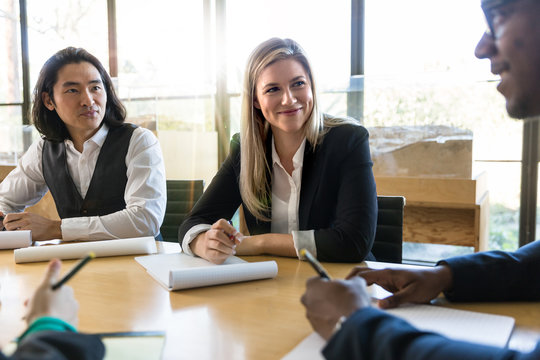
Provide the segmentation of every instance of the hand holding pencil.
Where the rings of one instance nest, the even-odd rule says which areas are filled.
[[[45,316],[55,317],[63,320],[76,327],[78,321],[77,316],[79,306],[74,297],[74,293],[71,287],[64,285],[56,290],[52,290],[52,286],[57,283],[59,276],[61,267],[61,263],[59,259],[54,259],[49,262],[44,278],[31,298],[25,304],[27,307],[27,312],[24,318],[29,325],[38,318]]]

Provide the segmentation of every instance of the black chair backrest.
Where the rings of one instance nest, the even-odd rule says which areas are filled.
[[[167,200],[165,216],[160,230],[164,241],[173,242],[178,242],[178,230],[183,221],[187,216],[195,204],[201,196],[203,192],[204,184],[204,180],[167,180]]]
[[[372,252],[377,261],[385,262],[398,263],[402,262],[403,226],[403,215],[405,202],[405,198],[401,196],[378,196],[378,215],[375,240],[373,245]]]

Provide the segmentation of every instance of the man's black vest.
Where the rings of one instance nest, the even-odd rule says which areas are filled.
[[[54,199],[60,219],[87,216],[102,216],[125,209],[126,205],[124,198],[124,194],[127,181],[127,175],[126,156],[132,134],[136,126],[132,124],[124,124],[119,127],[110,127],[108,134],[100,151],[90,184],[86,195],[83,200],[77,189],[68,170],[65,142],[58,143],[44,140],[42,156],[42,166],[44,179]]]

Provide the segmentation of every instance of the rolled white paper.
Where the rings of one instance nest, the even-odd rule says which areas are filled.
[[[26,247],[30,246],[31,242],[31,230],[19,230],[17,231],[0,231],[0,249],[14,249]]]
[[[263,279],[276,277],[278,273],[278,267],[276,261],[248,262],[234,256],[229,257],[223,264],[217,265],[200,258],[180,253],[171,253],[137,257],[134,259],[145,268],[150,275],[169,291],[222,284]]]
[[[76,259],[84,257],[90,252],[94,252],[97,257],[117,256],[143,254],[152,254],[157,251],[154,237],[141,237],[136,238],[96,241],[67,244],[38,246],[15,250],[14,255],[15,263],[35,262],[46,261],[54,258],[65,259]]]

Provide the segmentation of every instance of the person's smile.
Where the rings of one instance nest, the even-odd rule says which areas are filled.
[[[299,107],[295,108],[280,111],[277,113],[283,115],[288,116],[294,116],[298,114],[302,109],[302,107]]]

